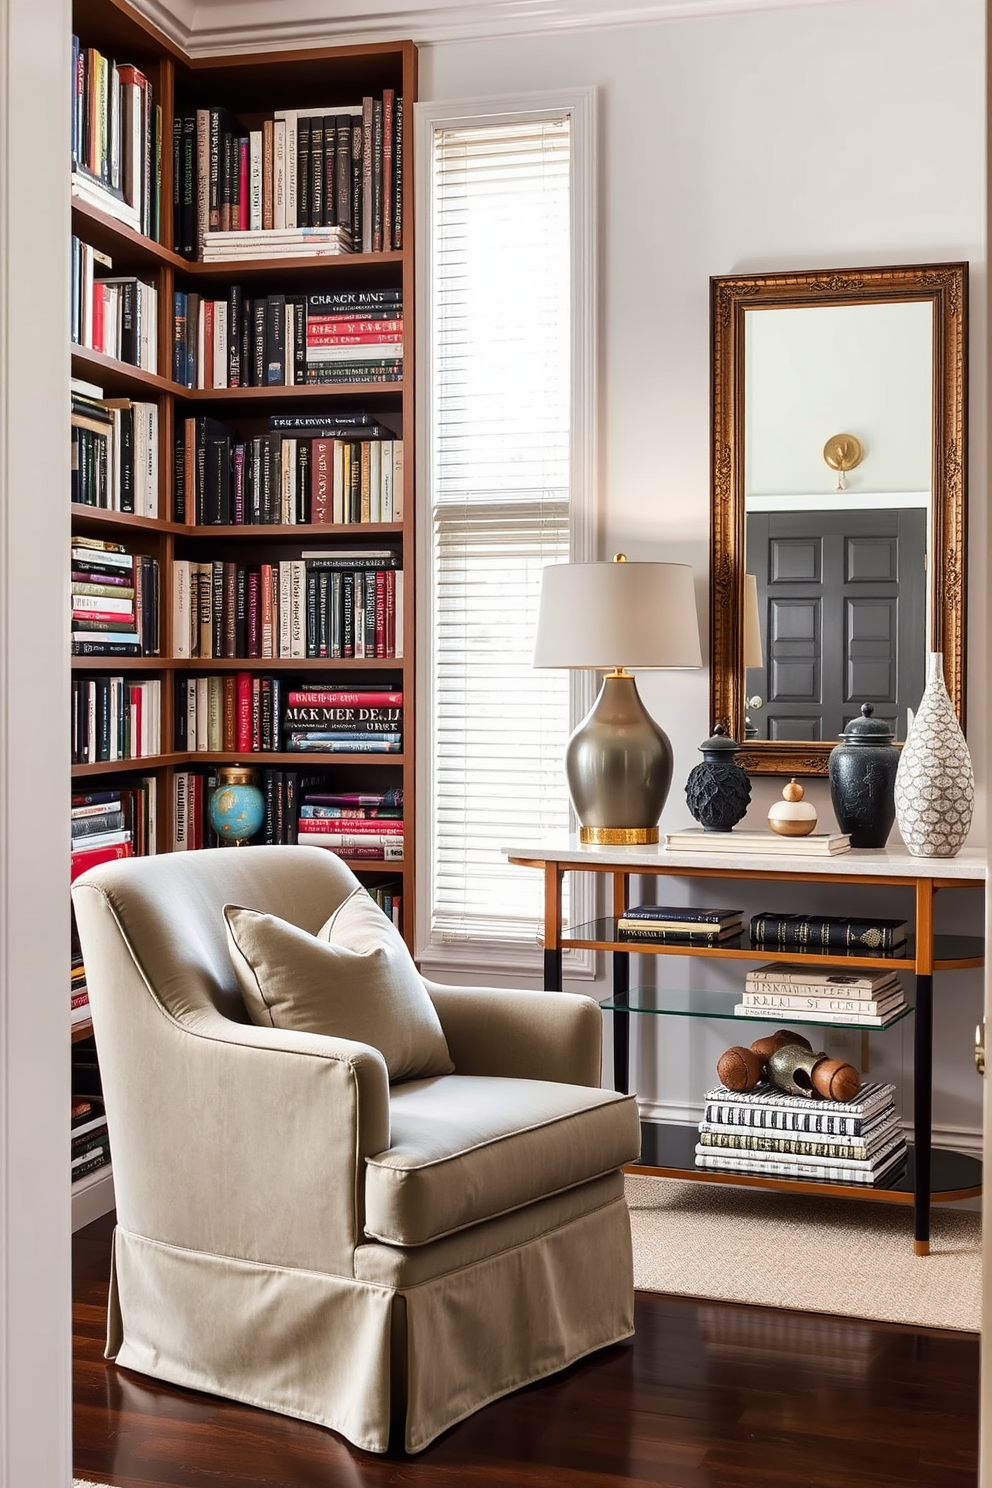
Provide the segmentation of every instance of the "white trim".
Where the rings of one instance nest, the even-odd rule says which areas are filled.
[[[70,231],[67,167],[71,20],[68,0],[0,0],[0,825],[0,1351],[0,1482],[7,1488],[67,1488],[71,1478],[71,1343],[69,1130],[69,664],[68,660],[69,440],[69,335],[67,253]]]
[[[408,6],[397,4],[373,5],[367,0],[341,0],[329,16],[327,0],[282,0],[277,10],[268,0],[209,0],[191,5],[188,0],[136,0],[136,7],[192,58],[298,47],[374,43],[408,36],[420,45],[635,26],[670,21],[703,20],[744,13],[803,8],[841,3],[845,0],[630,0],[614,6],[607,0],[545,0],[538,6],[519,0],[483,0]]]
[[[417,655],[415,688],[422,720],[433,718],[429,584],[431,565],[430,411],[434,405],[428,341],[433,314],[428,235],[433,216],[432,186],[433,134],[438,129],[524,118],[536,120],[570,115],[571,143],[572,284],[570,502],[573,550],[577,558],[593,556],[599,519],[597,483],[598,411],[596,391],[598,330],[596,292],[598,248],[597,197],[597,88],[589,87],[517,95],[414,104],[414,198],[417,325],[416,390],[416,488],[423,510],[417,510],[417,571],[422,577],[417,596]],[[428,895],[421,888],[416,909],[414,934],[418,962],[427,971],[474,971],[484,968],[532,977],[542,967],[542,952],[485,944],[483,956],[467,954],[464,948],[437,944],[430,940]],[[431,862],[431,772],[428,751],[429,724],[419,730],[416,795],[419,805],[415,847],[420,861]],[[587,875],[579,875],[574,890],[572,921],[592,919],[600,896]],[[593,675],[585,672],[572,675],[572,718],[580,718],[593,703]],[[568,975],[586,980],[595,977],[595,955],[591,952],[572,952]]]

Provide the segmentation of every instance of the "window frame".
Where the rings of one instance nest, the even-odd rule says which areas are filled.
[[[432,938],[433,814],[431,758],[434,712],[431,628],[433,501],[430,452],[433,436],[433,391],[430,340],[433,321],[432,246],[434,133],[441,129],[553,119],[568,115],[570,124],[571,380],[569,448],[569,526],[571,561],[588,561],[594,557],[598,524],[597,271],[596,180],[597,88],[587,87],[465,100],[423,101],[414,105],[416,324],[417,659],[416,684],[419,719],[416,771],[417,822],[415,835],[417,859],[431,866],[419,877],[414,929],[415,954],[423,970],[443,974],[478,973],[483,962],[487,982],[505,976],[541,977],[544,954],[538,938],[543,920],[543,886],[534,878],[535,938],[533,946],[480,939],[464,945]],[[593,705],[595,676],[588,671],[570,673],[570,727]],[[571,884],[574,921],[593,918],[596,891],[588,875],[575,875]],[[595,952],[565,951],[564,972],[568,978],[592,979],[596,975]]]

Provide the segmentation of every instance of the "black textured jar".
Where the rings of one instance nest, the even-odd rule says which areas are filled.
[[[842,741],[830,753],[828,767],[831,800],[840,830],[849,834],[852,848],[880,848],[885,846],[895,819],[895,778],[900,756],[889,727],[884,721],[873,719],[874,708],[869,702],[861,707],[861,717],[850,720],[841,737]]]
[[[712,736],[699,747],[704,760],[692,769],[686,783],[686,801],[693,817],[706,831],[729,832],[746,813],[751,794],[750,779],[735,759],[740,747],[722,725],[717,725]]]

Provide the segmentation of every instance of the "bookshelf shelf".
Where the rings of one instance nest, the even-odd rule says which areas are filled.
[[[913,1013],[913,1141],[905,1177],[875,1185],[772,1176],[729,1169],[700,1169],[695,1163],[696,1126],[642,1121],[642,1155],[636,1171],[686,1179],[910,1203],[914,1206],[914,1243],[917,1255],[929,1254],[931,1202],[971,1197],[981,1192],[981,1164],[974,1158],[938,1150],[932,1143],[932,1073],[934,974],[984,966],[985,946],[981,936],[935,934],[934,905],[937,895],[960,890],[986,891],[987,863],[984,850],[967,848],[951,859],[920,859],[900,850],[855,851],[815,862],[801,856],[750,858],[728,854],[718,863],[711,854],[653,847],[609,849],[581,846],[574,839],[538,848],[504,849],[511,863],[541,871],[544,879],[544,981],[548,990],[561,990],[564,950],[583,948],[612,954],[613,995],[601,1005],[614,1021],[614,1083],[619,1090],[628,1089],[628,1041],[632,1016],[731,1018],[737,1024],[768,1026],[763,1019],[733,1015],[734,993],[631,986],[630,957],[681,957],[730,963],[744,961],[893,969],[907,973],[906,993],[914,992],[913,1004],[880,1029],[853,1022],[829,1025],[882,1033]],[[902,890],[912,897],[912,910],[904,914],[910,931],[904,951],[888,956],[780,949],[752,943],[746,933],[720,946],[667,945],[620,938],[615,922],[631,902],[631,877],[644,875],[647,879],[684,878],[708,889],[711,880],[727,880],[740,895],[745,885],[851,885],[857,905],[869,904],[872,887]],[[565,873],[593,873],[608,880],[612,915],[565,929],[562,919],[562,889]],[[769,1013],[768,1024],[789,1026],[788,1012]]]
[[[413,707],[414,681],[414,503],[412,147],[418,52],[406,40],[192,60],[124,0],[74,0],[74,81],[97,105],[74,93],[70,110],[80,165],[92,170],[93,127],[110,87],[139,87],[142,112],[150,94],[160,113],[161,154],[155,156],[156,129],[131,135],[131,153],[106,149],[102,159],[141,160],[153,197],[140,200],[140,216],[152,234],[137,232],[79,186],[71,194],[71,231],[94,255],[77,252],[73,288],[79,336],[102,345],[96,311],[81,300],[89,281],[138,278],[155,290],[157,311],[157,374],[78,344],[69,346],[72,376],[102,390],[103,398],[157,406],[157,502],[134,503],[160,515],[144,516],[73,502],[71,516],[74,537],[119,544],[136,559],[158,563],[158,655],[71,657],[71,674],[82,709],[95,714],[105,677],[160,684],[161,753],[71,767],[74,791],[92,794],[145,779],[153,782],[155,839],[161,852],[179,840],[180,800],[196,816],[197,833],[185,841],[211,840],[201,816],[219,765],[241,760],[270,788],[275,775],[322,776],[331,792],[402,790],[405,850],[403,861],[346,859],[366,884],[402,895],[402,933],[411,938],[415,892]],[[191,244],[181,204],[190,155],[181,155],[175,181],[174,124],[187,140],[192,125],[221,129],[224,110],[242,150],[283,112],[324,104],[326,115],[353,114],[380,101],[381,135],[371,126],[372,197],[362,174],[350,177],[363,211],[370,199],[384,229],[390,210],[402,217],[402,247],[381,252],[278,254],[204,263],[185,256]],[[199,525],[176,520],[176,449],[190,419],[215,418],[245,439],[260,438],[272,415],[305,414],[306,439],[315,413],[344,413],[364,411],[378,438],[403,441],[402,483],[395,496],[402,519],[383,523]],[[344,553],[363,546],[388,547],[406,576],[397,628],[404,638],[404,656],[374,659],[176,656],[176,593],[191,565],[226,564],[264,572],[311,549],[334,547]],[[391,291],[380,303],[408,308],[401,322],[406,381],[188,389],[173,379],[177,294],[222,301],[231,285],[243,285],[245,301],[282,295],[348,294]],[[248,672],[264,692],[266,676],[313,687],[401,691],[406,699],[403,754],[186,751],[180,679],[215,682],[216,677]],[[94,559],[95,574],[75,563],[76,595],[115,597],[93,579],[109,570]],[[122,91],[116,112],[106,111],[105,131],[133,119]],[[387,183],[387,143],[398,169],[391,192],[376,196],[375,177]],[[209,181],[210,150],[192,156],[201,181]],[[272,813],[269,835],[288,835],[281,832],[283,816]],[[386,89],[397,128],[386,131]],[[71,1032],[75,1044],[92,1030],[82,1023]],[[76,602],[77,622],[97,607]],[[128,692],[118,688],[119,707],[128,706]],[[77,406],[76,431],[89,410]],[[221,649],[214,633],[204,649]],[[208,199],[194,190],[185,202]],[[77,711],[77,738],[86,737]],[[287,205],[294,188],[287,173]]]

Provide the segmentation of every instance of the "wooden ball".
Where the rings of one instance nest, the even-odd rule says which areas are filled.
[[[793,777],[783,789],[782,793],[783,799],[789,802],[795,802],[802,801],[804,797],[804,787]]]
[[[845,1102],[853,1100],[860,1089],[861,1078],[857,1069],[847,1062],[837,1059],[822,1059],[813,1067],[812,1080],[815,1089],[824,1099]]]
[[[779,1030],[774,1033],[754,1041],[750,1047],[752,1052],[757,1054],[764,1063],[775,1050],[789,1044],[798,1044],[810,1050],[812,1045],[801,1035],[787,1030]]]
[[[753,1089],[761,1080],[764,1069],[764,1061],[750,1050],[740,1046],[734,1046],[721,1055],[717,1065],[718,1078],[727,1089],[739,1091]]]

